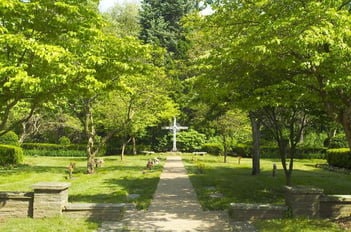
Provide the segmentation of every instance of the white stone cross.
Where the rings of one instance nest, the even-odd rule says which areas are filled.
[[[188,127],[180,126],[177,125],[176,121],[176,117],[174,117],[174,119],[173,126],[166,127],[162,127],[162,129],[167,129],[172,130],[173,134],[173,145],[172,152],[177,152],[176,141],[176,137],[177,131],[181,130],[182,129],[188,129]]]

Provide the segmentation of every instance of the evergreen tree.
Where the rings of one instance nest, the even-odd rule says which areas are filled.
[[[141,29],[140,38],[146,43],[154,44],[166,48],[169,53],[175,58],[177,59],[186,57],[186,55],[190,42],[185,39],[186,33],[182,27],[180,21],[183,17],[197,9],[198,9],[198,0],[175,0],[171,1],[149,0],[143,0],[141,5],[140,20]]]

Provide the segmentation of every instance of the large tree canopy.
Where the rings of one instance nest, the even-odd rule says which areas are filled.
[[[311,99],[315,102],[318,98],[323,104],[326,111],[342,124],[351,145],[351,84],[350,80],[351,42],[351,19],[349,10],[350,2],[346,1],[274,1],[263,0],[259,1],[217,1],[215,13],[207,18],[203,25],[218,45],[207,61],[214,67],[213,78],[209,80],[214,86],[220,84],[224,98],[240,100],[243,106],[254,109],[263,104],[275,104],[279,101],[287,103],[297,97],[310,96],[304,100]],[[280,94],[270,94],[276,91]]]
[[[194,0],[174,0],[170,1],[148,0],[142,0],[142,8],[140,12],[140,18],[141,32],[140,37],[144,42],[157,45],[166,48],[168,52],[172,54],[177,58],[182,58],[187,55],[187,51],[189,47],[190,42],[186,40],[186,33],[180,22],[182,18],[193,11],[198,8],[198,1]]]
[[[36,108],[46,101],[52,100],[55,96],[64,94],[67,89],[73,87],[75,83],[86,77],[92,71],[83,67],[78,58],[84,49],[84,44],[96,35],[95,26],[100,24],[100,20],[90,2],[86,0],[81,0],[73,2],[68,0],[60,1],[40,1],[36,0],[26,1],[19,1],[5,0],[0,2],[0,44],[1,48],[0,59],[0,130],[4,133],[8,130],[12,129],[15,125],[24,121],[31,115]],[[23,104],[24,101],[29,111],[16,121],[12,121],[11,126],[8,120],[16,105]]]

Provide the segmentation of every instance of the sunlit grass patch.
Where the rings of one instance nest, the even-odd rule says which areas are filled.
[[[341,232],[346,230],[339,228],[338,225],[327,220],[315,219],[296,218],[294,219],[286,219],[272,220],[258,221],[254,223],[257,228],[261,232],[295,232],[299,231],[308,232]]]
[[[71,158],[65,157],[25,157],[25,163],[15,168],[0,170],[0,189],[3,191],[22,191],[27,192],[32,190],[30,186],[38,182],[70,182],[71,186],[69,189],[69,201],[76,202],[111,203],[132,202],[136,204],[138,208],[147,208],[150,203],[161,173],[163,168],[164,161],[157,165],[151,170],[146,170],[147,161],[153,157],[145,155],[138,155],[136,156],[126,156],[122,162],[118,156],[112,156],[104,157],[104,163],[103,167],[97,168],[96,173],[92,175],[86,175],[86,169],[87,163],[86,158],[80,157]],[[76,164],[73,172],[73,178],[69,180],[67,167],[71,162]],[[140,197],[130,200],[127,198],[129,194],[140,194]]]

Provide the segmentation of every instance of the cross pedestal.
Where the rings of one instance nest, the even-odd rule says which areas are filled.
[[[176,121],[176,117],[174,117],[173,124],[172,126],[166,127],[162,127],[162,129],[167,129],[172,131],[173,133],[173,145],[172,152],[177,152],[178,150],[177,151],[176,141],[176,137],[177,131],[179,131],[183,129],[188,129],[188,127],[180,126],[177,125]]]

